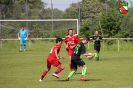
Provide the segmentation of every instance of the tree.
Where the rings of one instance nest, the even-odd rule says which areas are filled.
[[[81,12],[82,10],[81,16],[81,20],[82,24],[80,25],[84,24],[88,24],[88,26],[91,27],[89,28],[93,30],[96,24],[98,24],[99,18],[101,12],[104,11],[104,4],[101,3],[97,0],[82,0],[81,7]]]

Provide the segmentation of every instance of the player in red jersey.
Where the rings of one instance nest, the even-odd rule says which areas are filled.
[[[79,41],[80,43],[80,39],[78,34],[76,34],[74,28],[73,30],[73,36],[75,36],[78,42]]]
[[[79,38],[76,37],[78,36],[74,36],[73,31],[74,30],[70,28],[69,30],[68,28],[68,35],[65,37],[64,44],[66,48],[67,53],[68,52],[69,63],[70,71],[71,69],[71,57],[73,50],[73,49],[78,42],[79,44]]]
[[[53,67],[58,67],[58,68],[52,75],[52,76],[56,76],[54,77],[59,78],[58,73],[60,73],[64,68],[64,67],[59,61],[59,59],[64,59],[64,57],[62,56],[58,56],[58,54],[59,54],[62,43],[63,39],[62,41],[62,38],[57,38],[56,41],[56,45],[52,47],[52,48],[47,58],[47,69],[45,70],[44,71],[39,81],[42,82],[43,80],[43,79],[50,70],[51,69],[51,65],[55,66]]]

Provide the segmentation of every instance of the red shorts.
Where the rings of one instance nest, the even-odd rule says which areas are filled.
[[[48,68],[51,67],[52,64],[55,68],[56,67],[61,64],[57,59],[51,60],[47,59],[47,66]]]
[[[73,50],[70,48],[66,48],[67,53],[68,51],[68,56],[72,56]]]

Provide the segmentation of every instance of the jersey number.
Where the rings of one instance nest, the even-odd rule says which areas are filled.
[[[74,50],[74,53],[77,54],[80,46],[82,45],[77,44]]]

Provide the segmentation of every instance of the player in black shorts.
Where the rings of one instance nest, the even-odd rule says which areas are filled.
[[[92,40],[94,43],[94,48],[95,52],[94,50],[95,54],[95,60],[98,61],[99,59],[100,47],[101,47],[100,42],[102,42],[102,38],[98,33],[98,29],[97,31],[96,29],[95,34],[92,38]]]
[[[84,37],[82,41],[83,42],[78,43],[74,48],[71,59],[71,65],[72,71],[71,71],[66,79],[66,81],[70,81],[69,80],[77,70],[77,66],[82,66],[83,67],[82,71],[82,75],[80,79],[80,80],[84,81],[88,80],[83,76],[85,76],[87,68],[87,66],[86,66],[84,61],[80,58],[80,55],[83,54],[85,56],[94,56],[94,54],[91,55],[86,53],[86,50],[84,44],[87,44],[89,41],[90,40],[89,37]]]

